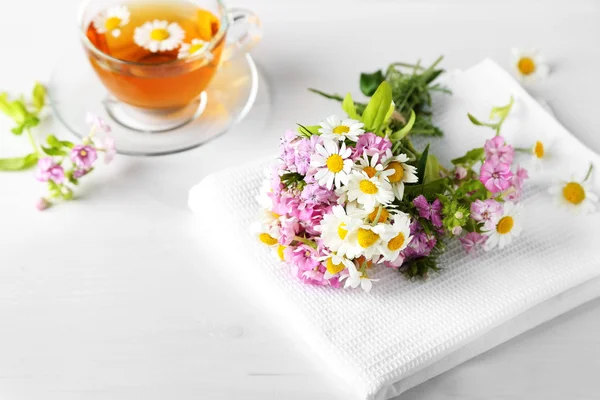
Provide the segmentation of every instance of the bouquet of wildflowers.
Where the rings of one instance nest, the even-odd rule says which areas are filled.
[[[401,101],[411,96],[403,92],[407,86],[398,82],[402,77],[379,74],[381,78],[368,104],[355,104],[349,93],[344,99],[325,95],[342,101],[345,117],[330,116],[316,126],[300,125],[296,131],[288,130],[282,138],[279,162],[271,168],[258,198],[263,212],[254,230],[259,240],[270,247],[296,278],[307,284],[370,290],[373,284],[372,273],[376,268],[393,268],[411,278],[425,278],[431,270],[438,271],[438,259],[448,241],[459,240],[469,254],[480,247],[485,250],[502,249],[521,233],[519,202],[528,171],[513,164],[515,149],[500,135],[502,125],[512,109],[512,99],[507,106],[493,108],[490,122],[482,122],[469,114],[470,122],[491,129],[489,137],[482,145],[453,160],[451,168],[441,165],[428,146],[418,152],[410,141],[417,120],[433,134],[441,134],[428,117],[429,91],[443,89],[432,82],[439,74],[434,67],[416,70],[407,79],[417,80],[419,98]]]

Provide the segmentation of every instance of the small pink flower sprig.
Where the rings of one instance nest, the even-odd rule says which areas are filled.
[[[89,175],[94,169],[99,153],[103,153],[104,164],[109,164],[116,154],[115,141],[110,135],[111,129],[104,120],[88,113],[87,122],[92,126],[89,135],[84,138],[81,144],[75,144],[71,142],[60,140],[53,135],[46,137],[47,146],[41,146],[41,150],[47,156],[39,159],[35,176],[37,180],[47,184],[49,194],[37,200],[36,207],[40,211],[47,209],[57,200],[72,201],[74,194],[74,189],[82,178]]]

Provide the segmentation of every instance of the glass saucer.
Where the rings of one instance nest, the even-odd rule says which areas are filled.
[[[135,111],[126,115],[118,115],[125,107],[114,106],[120,104],[105,89],[91,67],[82,50],[74,50],[64,56],[54,70],[48,86],[49,101],[55,115],[71,132],[80,137],[86,136],[90,129],[85,120],[88,112],[101,116],[111,125],[118,152],[122,154],[144,156],[165,155],[184,151],[195,148],[226,132],[243,119],[250,110],[256,98],[258,90],[258,75],[256,66],[249,54],[241,55],[226,62],[221,66],[208,88],[191,107],[196,107],[196,118],[179,126],[158,132],[151,132],[143,128],[143,124],[135,126]],[[128,117],[132,123],[124,124],[118,121],[125,121]],[[155,124],[161,124],[158,119]]]

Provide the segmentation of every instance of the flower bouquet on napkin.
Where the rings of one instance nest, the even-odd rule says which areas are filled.
[[[373,286],[370,271],[376,268],[394,268],[411,278],[427,276],[430,270],[438,271],[437,257],[443,253],[448,240],[459,240],[469,253],[481,246],[486,250],[506,247],[521,231],[518,204],[527,174],[525,169],[513,166],[514,150],[500,134],[503,123],[509,115],[513,103],[492,109],[490,122],[482,122],[468,114],[472,124],[491,128],[489,137],[482,145],[453,160],[451,167],[441,165],[427,145],[422,152],[416,149],[409,138],[419,133],[442,134],[429,120],[430,90],[445,90],[433,82],[443,71],[435,69],[436,64],[426,69],[414,66],[411,74],[402,73],[393,65],[384,76],[380,73],[366,76],[361,82],[364,93],[372,95],[368,104],[356,104],[349,93],[344,99],[328,95],[341,101],[345,117],[330,116],[315,126],[300,125],[296,131],[287,131],[282,138],[279,161],[270,170],[258,200],[262,208],[260,220],[253,228],[259,240],[274,249],[274,253],[291,269],[293,275],[306,284],[369,289]],[[378,83],[371,92],[374,78]]]

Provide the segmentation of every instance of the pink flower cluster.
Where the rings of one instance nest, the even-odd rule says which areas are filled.
[[[505,139],[501,136],[495,136],[494,138],[487,140],[484,146],[485,154],[485,160],[481,168],[479,180],[484,184],[486,189],[495,195],[505,193],[509,200],[518,200],[521,196],[524,180],[528,177],[526,169],[518,167],[516,174],[510,169],[514,160],[515,150],[511,145],[506,144]]]

